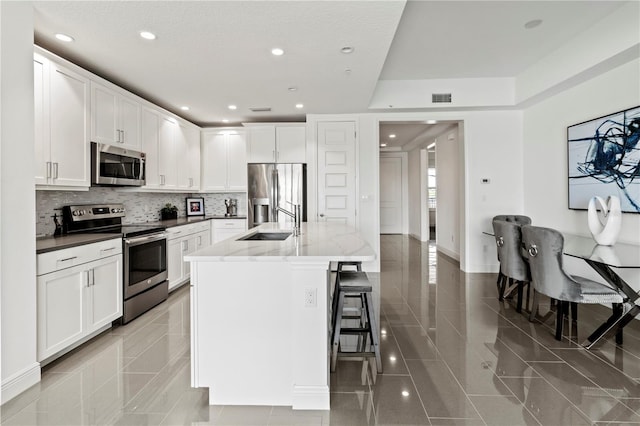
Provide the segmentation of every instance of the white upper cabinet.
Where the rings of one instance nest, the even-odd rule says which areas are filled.
[[[276,127],[276,138],[277,160],[278,163],[306,163],[306,129],[304,125],[302,126],[280,126]]]
[[[141,105],[136,100],[123,94],[116,90],[92,81],[91,86],[91,102],[92,106],[91,131],[91,140],[95,142],[116,145],[135,150],[140,150]]]
[[[89,79],[53,62],[35,52],[34,56],[35,158],[35,183],[39,189],[55,188],[74,189],[85,189],[90,186],[89,171],[89,97],[90,83]]]
[[[300,125],[280,124],[281,125],[247,126],[248,138],[248,163],[302,163],[306,162],[306,129],[304,124]]]
[[[200,187],[200,133],[197,127],[184,124],[180,124],[178,128],[178,133],[176,141],[178,166],[177,170],[178,176],[177,183],[179,188],[190,191],[199,191]]]
[[[245,133],[244,129],[223,129],[225,130],[202,131],[201,156],[202,178],[201,186],[203,191],[229,191],[242,192],[247,190],[247,165]]]

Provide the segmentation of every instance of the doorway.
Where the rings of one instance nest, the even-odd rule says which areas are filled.
[[[397,227],[390,226],[402,215],[406,215],[406,224],[403,233],[423,242],[436,241],[438,249],[459,260],[460,254],[461,204],[463,188],[462,184],[461,139],[458,132],[462,122],[456,120],[438,122],[417,121],[379,122],[380,168],[380,234],[397,233]],[[407,180],[401,191],[398,187],[396,165],[389,157],[394,155],[405,155],[407,159]],[[398,203],[400,195],[404,191],[407,195],[406,202]],[[402,213],[398,211],[398,207],[405,209]],[[440,146],[442,146],[442,156],[440,156]]]

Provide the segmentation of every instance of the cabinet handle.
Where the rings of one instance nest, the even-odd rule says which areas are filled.
[[[121,131],[122,136],[121,143],[125,143],[125,132],[126,131],[122,130]]]
[[[164,175],[160,175],[160,184],[163,185],[165,184],[165,179]]]
[[[46,176],[47,178],[51,178],[52,176],[52,162],[48,161],[47,163],[46,161]]]
[[[273,155],[274,162],[277,162],[276,151],[274,150],[272,151]]]
[[[115,247],[111,247],[109,248],[102,249],[100,250],[101,254],[102,254],[109,251],[114,250],[117,248]]]
[[[201,246],[202,244],[202,237],[200,236],[198,236],[197,243],[198,246]]]
[[[89,271],[90,277],[90,286],[94,286],[95,284],[95,271],[96,270],[92,269]]]
[[[188,241],[184,241],[183,244],[184,242],[183,247],[183,251],[188,251]]]
[[[53,164],[53,170],[54,174],[53,178],[56,179],[58,178],[58,164],[59,163],[55,162]]]
[[[62,259],[58,259],[58,262],[66,262],[77,258],[77,256],[75,256],[71,257]]]

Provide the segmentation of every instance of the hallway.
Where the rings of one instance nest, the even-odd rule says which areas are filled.
[[[296,411],[283,407],[208,406],[206,389],[190,389],[189,332],[189,287],[177,291],[164,303],[127,325],[115,328],[43,369],[42,382],[3,406],[0,420],[3,425],[68,425],[93,424],[142,425],[401,425],[564,425],[624,423],[640,423],[640,331],[636,324],[626,329],[624,350],[607,341],[597,350],[589,352],[576,345],[608,315],[607,308],[581,306],[578,327],[564,327],[569,334],[560,343],[553,339],[553,316],[544,324],[530,322],[508,302],[497,302],[494,274],[466,274],[460,271],[457,262],[436,252],[435,246],[400,235],[383,235],[380,283],[383,374],[372,377],[362,362],[341,361],[331,379],[331,411]],[[541,313],[548,309],[543,300]]]

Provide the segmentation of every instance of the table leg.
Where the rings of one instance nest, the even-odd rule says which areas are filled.
[[[587,349],[591,349],[595,343],[615,328],[618,332],[633,319],[640,311],[640,306],[634,304],[631,309],[625,315],[619,315],[622,313],[616,308],[610,318],[594,332],[587,339],[582,345]]]

